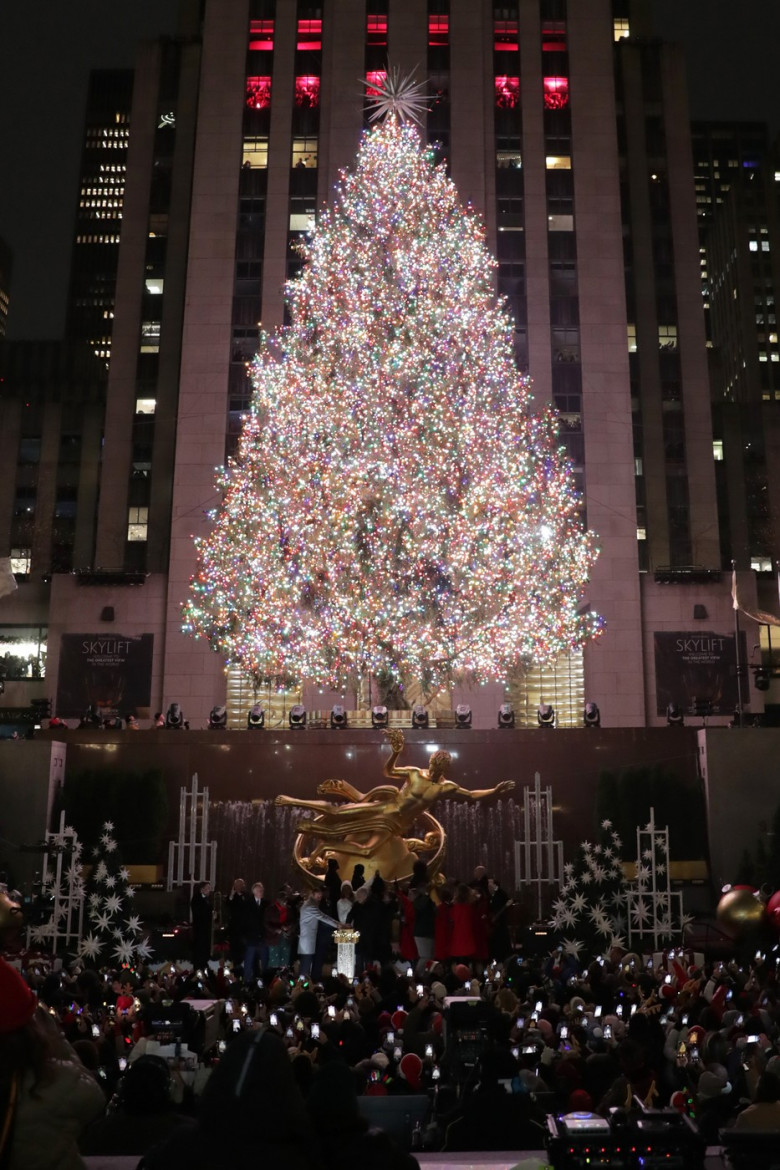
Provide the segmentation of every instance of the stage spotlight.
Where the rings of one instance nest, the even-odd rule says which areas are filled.
[[[770,675],[767,669],[760,667],[755,669],[754,678],[754,684],[757,691],[767,691],[770,686]]]
[[[216,706],[211,709],[208,718],[208,728],[211,730],[225,730],[227,725],[227,712],[225,706]]]
[[[372,728],[387,728],[389,720],[387,707],[383,705],[377,705],[372,708],[371,715]]]
[[[429,713],[423,704],[416,704],[413,708],[411,717],[412,727],[421,729],[429,727]]]
[[[596,703],[592,702],[586,702],[583,713],[583,722],[586,727],[600,727],[600,711]]]
[[[342,729],[346,728],[348,723],[346,711],[343,705],[334,705],[330,714],[330,727],[333,729]]]
[[[543,703],[539,705],[537,712],[537,721],[540,728],[555,728],[555,715],[554,708],[549,704]]]
[[[264,710],[260,704],[256,704],[249,710],[247,718],[247,727],[251,730],[258,730],[263,729],[265,720],[265,714]]]
[[[667,705],[666,714],[666,718],[668,726],[681,726],[685,723],[682,709],[677,703],[671,703]]]
[[[178,730],[184,728],[185,722],[181,708],[178,703],[174,702],[170,704],[165,716],[165,728]]]
[[[472,712],[469,705],[461,704],[456,707],[455,716],[455,725],[459,728],[470,728],[472,724]]]
[[[288,717],[289,721],[289,725],[291,729],[302,729],[306,727],[307,719],[307,713],[305,707],[299,703],[290,708]]]
[[[498,728],[513,728],[515,724],[515,714],[511,703],[503,703],[499,709],[498,716]]]

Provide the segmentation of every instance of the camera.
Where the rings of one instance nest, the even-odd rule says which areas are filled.
[[[98,1038],[100,1035],[100,1028],[98,1024],[93,1024],[91,1030],[93,1038]]]

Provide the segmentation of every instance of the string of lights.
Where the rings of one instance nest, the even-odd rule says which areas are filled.
[[[183,611],[183,628],[258,678],[297,677],[337,686],[365,671],[420,678],[434,686],[461,671],[476,679],[503,677],[521,660],[548,662],[597,635],[603,622],[580,605],[597,549],[593,537],[582,529],[572,477],[558,438],[554,412],[533,409],[530,382],[515,369],[512,320],[493,290],[494,261],[487,250],[481,220],[461,203],[444,167],[434,165],[416,130],[392,113],[365,135],[354,169],[343,173],[331,207],[323,211],[305,250],[305,269],[287,288],[291,324],[274,338],[263,336],[252,370],[254,393],[236,456],[217,478],[222,497],[207,537],[197,540],[197,567]]]

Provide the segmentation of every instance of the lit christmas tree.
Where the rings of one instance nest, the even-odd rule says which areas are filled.
[[[139,916],[133,912],[134,889],[130,883],[129,871],[122,864],[112,822],[108,821],[103,824],[99,843],[92,849],[91,858],[92,869],[87,884],[87,916],[86,931],[78,947],[78,955],[86,960],[129,965],[149,958],[151,953]]]
[[[529,380],[515,369],[512,320],[493,292],[494,263],[477,216],[462,207],[443,166],[434,166],[414,127],[402,123],[405,95],[392,76],[382,103],[388,116],[365,137],[353,172],[343,174],[331,207],[321,213],[301,276],[287,286],[291,324],[275,340],[263,336],[253,370],[255,392],[235,459],[219,476],[223,496],[208,537],[198,541],[198,566],[184,610],[184,631],[207,638],[229,663],[239,663],[257,679],[294,676],[336,686],[367,671],[419,679],[433,687],[460,671],[476,679],[504,677],[520,661],[549,662],[598,633],[600,619],[579,610],[596,549],[579,522],[577,499],[551,411],[531,412]]]
[[[582,841],[575,861],[564,864],[564,878],[558,899],[552,904],[553,917],[550,925],[558,934],[565,953],[586,962],[597,955],[606,955],[615,946],[625,947],[626,941],[629,887],[624,875],[621,857],[622,842],[609,820],[603,820],[601,827],[600,841],[594,843]]]

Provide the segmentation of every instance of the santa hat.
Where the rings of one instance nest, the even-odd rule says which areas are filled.
[[[24,1026],[34,1015],[37,1005],[37,998],[18,972],[0,957],[0,1034],[10,1033]]]
[[[591,1096],[586,1090],[578,1089],[573,1091],[570,1095],[567,1108],[571,1111],[582,1112],[592,1112],[593,1108],[593,1101]]]
[[[411,1052],[405,1054],[402,1058],[399,1065],[399,1071],[402,1077],[406,1080],[410,1087],[416,1091],[420,1089],[423,1063],[420,1057],[416,1054]]]
[[[402,1031],[407,1018],[407,1014],[404,1010],[400,1009],[392,1014],[391,1020],[393,1028],[397,1031]]]
[[[459,963],[454,968],[453,973],[457,979],[464,983],[470,981],[472,977],[472,973],[469,967],[464,963]]]

